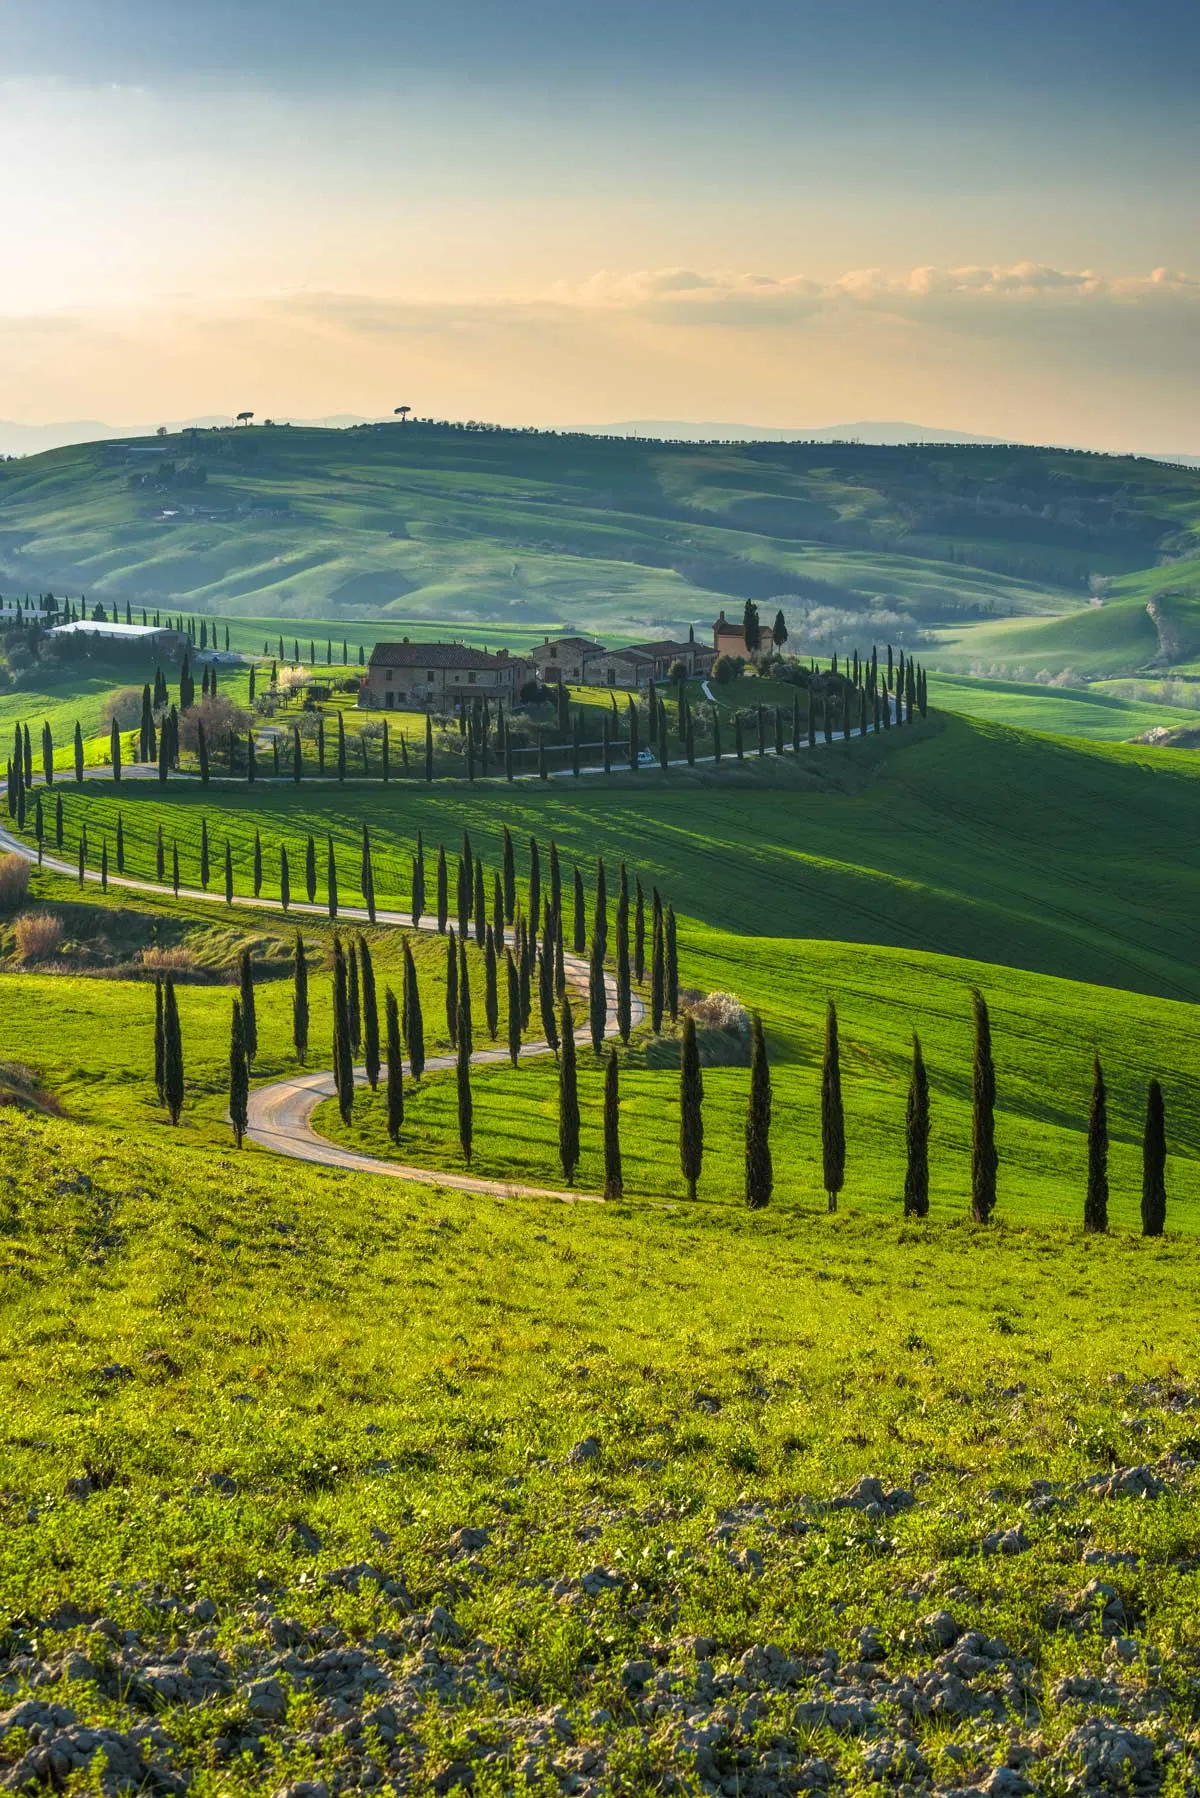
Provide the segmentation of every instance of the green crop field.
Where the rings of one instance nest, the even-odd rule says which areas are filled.
[[[1119,506],[1107,460],[981,451],[978,486],[952,500],[955,457],[588,443],[406,430],[251,433],[167,447],[206,465],[131,486],[131,467],[98,446],[0,468],[0,530],[26,519],[20,565],[60,555],[94,588],[157,578],[231,625],[231,646],[254,655],[310,624],[315,675],[353,675],[357,645],[402,618],[461,618],[446,634],[518,631],[531,557],[572,623],[586,588],[615,629],[661,585],[717,602],[752,565],[837,579],[945,580],[926,607],[968,606],[979,637],[1113,629],[1113,650],[1061,687],[959,671],[930,676],[932,711],[909,726],[759,757],[753,724],[738,762],[729,712],[789,706],[796,687],[755,677],[715,688],[725,759],[685,765],[670,696],[670,768],[471,782],[441,734],[435,780],[394,758],[385,785],[368,716],[334,698],[353,742],[347,774],[273,779],[266,729],[291,726],[296,707],[261,720],[257,779],[198,778],[190,752],[166,781],[108,775],[104,701],[146,675],[86,664],[45,679],[10,629],[0,726],[29,725],[36,785],[2,820],[24,860],[0,859],[0,1679],[0,1781],[16,1792],[323,1798],[374,1791],[487,1798],[792,1798],[1189,1798],[1199,1785],[1200,1358],[1193,1319],[1200,1264],[1200,765],[1191,754],[1121,740],[1192,719],[1186,655],[1143,674],[1122,634],[1191,527],[1192,477],[1124,462]],[[555,844],[569,919],[578,867],[590,942],[599,863],[606,872],[609,975],[621,869],[674,910],[682,1020],[640,1018],[616,1053],[624,1196],[603,1201],[601,1062],[577,1045],[580,1153],[571,1182],[562,1170],[559,1062],[544,1049],[536,989],[519,1065],[487,1061],[485,954],[470,940],[472,1155],[463,1154],[434,867],[446,847],[451,921],[464,831],[491,893],[509,828],[522,919],[535,841],[545,896]],[[381,1002],[413,948],[429,1066],[389,1139],[383,1090],[307,1100],[315,1142],[278,1111],[238,1150],[229,1122],[232,1010],[244,951],[255,976],[254,1107],[291,1100],[333,1065],[335,940],[357,951],[363,933]],[[990,1011],[998,1178],[992,1222],[972,1221],[974,1068],[973,992]],[[770,1073],[771,1203],[750,1211],[745,1186],[752,1014],[761,1018]],[[680,1164],[681,1034],[688,1014],[700,1020],[705,1155],[693,1203]],[[929,1216],[904,1216],[913,1032],[930,1079]],[[177,1127],[155,1094],[155,974],[174,977],[185,1085]],[[828,1210],[822,1132],[824,1031],[836,1006],[846,1170]],[[1144,1132],[1151,1080],[1165,1102],[1165,1235],[1143,1235]],[[1085,1234],[1095,1056],[1106,1077],[1108,1230]],[[293,1046],[295,931],[308,949],[309,1056]],[[424,930],[411,927],[416,843],[425,851]],[[54,789],[40,786],[42,719],[59,745]],[[245,704],[249,667],[223,664],[220,690]],[[87,743],[83,781],[63,767],[77,718]],[[362,919],[364,827],[379,918]],[[574,1019],[588,1015],[583,967],[568,966]],[[39,796],[49,865],[30,865]],[[1090,608],[1075,559],[1109,587]],[[608,694],[573,689],[590,722]],[[234,519],[187,512],[200,493]],[[354,772],[364,726],[372,776]]]

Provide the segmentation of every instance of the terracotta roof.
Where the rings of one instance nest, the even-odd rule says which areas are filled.
[[[536,646],[537,650],[553,647],[564,649],[577,649],[591,651],[599,650],[603,647],[594,640],[574,636],[547,638],[543,644]]]
[[[376,643],[371,653],[369,666],[414,667],[453,669],[491,669],[509,664],[512,658],[491,654],[463,644],[425,643]]]
[[[662,657],[672,653],[682,655],[697,651],[702,647],[696,644],[667,639],[644,643],[639,643],[628,646],[630,652],[653,657]]]

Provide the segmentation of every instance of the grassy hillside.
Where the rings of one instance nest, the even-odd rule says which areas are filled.
[[[402,782],[338,783],[171,784],[164,799],[157,784],[95,782],[63,788],[69,855],[86,820],[95,860],[102,835],[112,844],[121,810],[131,871],[152,872],[157,827],[179,842],[185,882],[196,878],[201,817],[207,817],[214,848],[229,834],[238,891],[250,890],[252,834],[263,836],[266,893],[278,892],[278,843],[289,844],[294,880],[306,833],[332,833],[339,850],[339,884],[347,897],[357,890],[360,823],[372,828],[380,902],[407,902],[415,832],[454,851],[465,826],[489,866],[497,866],[500,825],[557,842],[566,858],[629,860],[676,895],[681,912],[751,940],[791,936],[920,948],[1174,998],[1200,997],[1194,953],[1200,834],[1188,826],[1200,803],[1199,766],[1187,753],[1054,741],[973,720],[949,718],[928,737],[873,736],[783,761],[657,774],[520,785]]]
[[[41,585],[227,613],[275,617],[392,615],[403,620],[486,622],[514,629],[563,624],[628,635],[708,622],[720,604],[781,601],[822,642],[846,612],[876,634],[910,639],[920,628],[1005,614],[1059,611],[1082,602],[1090,580],[1147,568],[1191,539],[1200,502],[1200,474],[1141,461],[1023,450],[763,444],[705,446],[411,425],[338,431],[295,429],[201,432],[129,445],[84,445],[6,464],[0,474],[0,579],[19,590]]]
[[[1126,742],[1154,728],[1192,727],[1198,720],[1192,707],[1124,697],[1096,686],[1075,688],[949,675],[929,675],[930,703],[938,708],[1018,728],[1101,742]]]

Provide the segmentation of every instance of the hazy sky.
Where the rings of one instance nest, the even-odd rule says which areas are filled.
[[[90,417],[133,421],[255,408],[259,415],[382,414],[401,401],[426,414],[565,423],[645,416],[810,425],[869,416],[1110,447],[1200,452],[1200,148],[1194,122],[1200,7],[1168,0],[907,0],[619,0],[604,6],[528,0],[0,0],[0,416],[27,422]]]

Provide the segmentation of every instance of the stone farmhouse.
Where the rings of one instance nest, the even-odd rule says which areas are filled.
[[[360,694],[360,704],[371,709],[423,709],[441,711],[458,711],[478,697],[512,704],[518,698],[520,687],[528,676],[529,663],[503,649],[494,654],[459,643],[414,643],[406,639],[398,643],[381,643],[374,645]]]
[[[547,638],[530,653],[539,678],[546,684],[565,681],[571,684],[631,689],[646,688],[652,680],[663,681],[677,662],[682,663],[690,676],[708,674],[716,653],[692,641],[661,640],[609,649],[594,641],[577,637]]]

